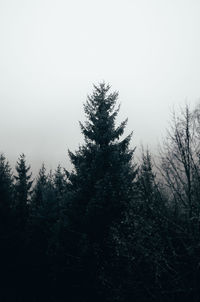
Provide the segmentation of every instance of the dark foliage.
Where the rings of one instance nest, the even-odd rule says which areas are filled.
[[[116,126],[116,120],[119,110],[117,106],[118,93],[110,91],[110,86],[102,83],[94,87],[94,92],[88,97],[84,107],[87,122],[79,124],[85,141],[75,152],[68,152],[73,167],[71,173],[59,165],[54,172],[47,173],[43,164],[34,183],[24,154],[20,155],[14,177],[4,154],[0,156],[0,301],[33,302],[56,301],[89,302],[93,301],[124,302],[137,302],[200,301],[200,162],[199,158],[200,150],[199,140],[200,136],[200,111],[198,107],[192,112],[187,105],[177,117],[174,113],[172,124],[160,155],[160,161],[155,168],[152,156],[148,150],[142,152],[141,163],[135,164],[134,151],[130,146],[131,134],[123,138],[127,120]]]

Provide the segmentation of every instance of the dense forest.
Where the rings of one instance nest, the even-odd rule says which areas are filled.
[[[0,301],[55,302],[59,301],[80,302],[116,302],[187,301],[196,302],[200,301],[200,109],[191,110],[187,105],[172,117],[171,125],[156,160],[148,149],[143,149],[140,162],[136,161],[135,150],[130,148],[132,133],[124,138],[127,119],[117,126],[115,121],[119,111],[117,92],[112,92],[109,85],[102,83],[96,86],[84,105],[86,122],[79,125],[85,142],[74,152],[69,151],[68,155],[73,167],[70,172],[59,165],[55,171],[47,172],[44,164],[34,180],[24,154],[20,155],[13,172],[4,154],[0,154]]]

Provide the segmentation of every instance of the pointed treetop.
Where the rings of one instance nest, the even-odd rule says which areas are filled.
[[[94,90],[92,95],[88,96],[86,103],[84,106],[84,110],[88,121],[86,121],[84,126],[81,122],[80,124],[81,130],[85,137],[85,140],[100,146],[107,146],[113,144],[115,140],[119,139],[120,136],[124,133],[124,129],[127,123],[127,119],[120,124],[116,129],[115,124],[115,120],[117,115],[119,111],[120,106],[115,108],[117,102],[118,96],[118,92],[109,93],[110,85],[106,85],[104,82],[97,85],[99,86],[94,85]]]

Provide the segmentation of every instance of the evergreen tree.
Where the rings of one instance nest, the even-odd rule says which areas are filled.
[[[59,164],[54,174],[54,184],[57,200],[60,207],[63,207],[65,202],[65,196],[66,198],[68,184],[67,183],[67,179],[66,175],[64,171],[61,167]]]
[[[2,292],[5,286],[9,286],[8,280],[10,279],[11,284],[13,280],[10,277],[13,267],[12,268],[13,260],[13,254],[12,254],[14,243],[13,244],[14,234],[14,230],[13,226],[14,226],[12,206],[13,206],[13,179],[11,171],[9,164],[6,160],[5,156],[2,153],[0,156],[0,265],[1,269],[0,274],[0,292]],[[1,299],[1,293],[0,297]]]
[[[19,226],[23,228],[24,228],[28,215],[28,208],[30,203],[30,199],[31,189],[33,181],[31,179],[32,174],[30,173],[29,175],[30,166],[27,166],[26,161],[25,155],[21,154],[17,163],[16,168],[17,174],[15,177],[16,182],[15,183],[16,205],[16,209],[18,216]]]
[[[0,221],[3,222],[4,220],[7,221],[9,213],[11,210],[13,199],[13,178],[11,173],[11,169],[8,162],[7,162],[5,157],[2,153],[0,156],[0,213],[1,217]]]
[[[84,276],[82,276],[86,289],[90,283],[90,289],[91,299],[103,298],[102,293],[112,286],[113,273],[109,269],[109,263],[116,248],[112,244],[112,228],[115,227],[119,228],[125,218],[125,214],[129,209],[134,191],[134,179],[136,175],[136,170],[132,162],[134,150],[129,149],[129,145],[132,134],[121,140],[120,139],[124,132],[127,120],[123,121],[117,128],[115,122],[119,109],[116,106],[118,96],[118,92],[109,93],[110,86],[103,83],[98,86],[94,86],[94,91],[92,95],[88,97],[84,109],[87,119],[85,124],[80,123],[81,129],[85,139],[85,144],[78,149],[75,153],[69,152],[70,159],[74,167],[73,171],[68,175],[71,183],[71,206],[69,212],[69,218],[71,222],[71,227],[75,232],[78,241],[80,245],[78,251],[82,250],[82,255],[78,254],[82,260],[83,272]]]
[[[152,215],[155,216],[159,216],[159,211],[162,212],[165,207],[165,201],[164,192],[162,192],[161,184],[157,181],[155,172],[152,170],[155,170],[153,166],[151,153],[150,153],[148,149],[146,151],[142,150],[142,162],[139,169],[137,182],[138,188],[139,193],[140,191],[140,199],[142,208],[145,212],[146,217],[148,220],[148,218],[152,219]]]
[[[47,185],[47,180],[46,169],[44,164],[42,164],[42,166],[40,170],[39,171],[38,177],[37,177],[35,186],[34,187],[31,202],[31,207],[36,210],[43,204],[44,200],[45,189]]]
[[[164,263],[166,259],[163,251],[165,242],[168,238],[166,237],[167,227],[166,221],[167,213],[167,209],[165,203],[165,198],[160,185],[157,181],[152,161],[152,157],[148,149],[146,151],[142,150],[142,163],[141,163],[138,175],[138,189],[140,193],[139,203],[140,205],[137,212],[137,227],[135,227],[133,236],[132,245],[135,245],[137,252],[138,262],[137,266],[139,279],[141,278],[140,282],[141,286],[141,291],[150,299],[155,295],[157,287],[161,287],[159,278],[162,272],[161,268],[165,267]],[[143,271],[142,276],[138,271]]]
[[[139,181],[138,181],[140,188],[141,186],[142,198],[145,200],[150,202],[154,189],[155,181],[155,175],[152,170],[152,164],[151,155],[148,149],[145,153],[143,149],[142,154],[142,162],[139,171],[140,171],[139,176]]]
[[[32,200],[29,219],[27,226],[27,252],[28,256],[27,260],[28,272],[30,276],[30,280],[28,287],[30,292],[34,291],[34,297],[37,301],[49,299],[50,289],[48,289],[50,280],[50,271],[53,279],[52,270],[52,253],[52,247],[56,239],[54,236],[54,229],[59,217],[59,207],[56,194],[56,190],[54,184],[54,176],[51,172],[46,176],[46,170],[43,164],[40,170],[32,195]]]

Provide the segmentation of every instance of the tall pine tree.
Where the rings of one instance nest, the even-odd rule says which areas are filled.
[[[117,128],[115,124],[117,115],[119,111],[119,105],[116,109],[118,94],[117,92],[110,93],[110,86],[102,83],[94,87],[93,95],[89,96],[85,105],[84,109],[87,119],[85,124],[80,123],[81,130],[85,139],[85,144],[78,149],[75,153],[69,152],[70,159],[74,167],[71,173],[69,173],[69,178],[71,185],[71,206],[69,212],[69,219],[76,238],[79,243],[78,254],[83,272],[82,280],[84,289],[87,294],[87,299],[102,299],[108,288],[112,287],[112,276],[115,269],[110,270],[109,261],[111,261],[115,248],[112,243],[112,232],[113,228],[119,228],[125,218],[125,214],[129,210],[134,192],[134,179],[136,175],[136,170],[133,164],[133,158],[134,150],[128,148],[132,134],[122,139],[120,139],[124,132],[127,120],[123,121]]]

